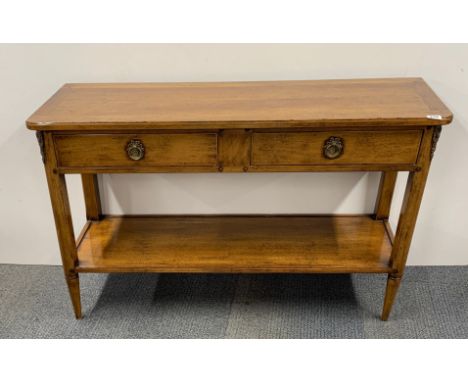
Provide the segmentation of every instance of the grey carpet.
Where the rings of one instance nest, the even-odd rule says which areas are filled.
[[[61,267],[44,266],[0,265],[0,338],[468,338],[468,267],[408,267],[393,313],[388,322],[381,322],[379,316],[386,279],[385,275],[224,275],[202,274],[82,274],[80,278],[84,320],[74,320]]]

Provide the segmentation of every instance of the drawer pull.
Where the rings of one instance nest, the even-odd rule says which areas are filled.
[[[145,148],[141,140],[130,140],[127,144],[126,150],[128,155],[129,159],[136,161],[141,160],[144,156],[145,152]]]
[[[343,153],[344,146],[344,142],[342,138],[332,136],[327,139],[324,143],[323,148],[323,154],[325,158],[330,159],[335,159],[342,155]]]

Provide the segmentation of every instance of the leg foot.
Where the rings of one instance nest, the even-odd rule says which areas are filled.
[[[400,284],[401,278],[400,276],[395,276],[390,274],[388,275],[387,284],[383,308],[381,318],[383,321],[387,321],[393,305]]]
[[[78,274],[74,273],[66,276],[66,279],[74,311],[76,319],[82,319],[81,306],[80,293],[79,278]]]

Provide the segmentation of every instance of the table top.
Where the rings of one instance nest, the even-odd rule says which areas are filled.
[[[453,115],[422,78],[387,78],[382,79],[324,80],[240,82],[184,83],[87,83],[65,84],[26,121],[28,128],[35,130],[76,130],[161,129],[252,128],[293,128],[331,126],[339,127],[360,126],[424,126],[449,124]]]

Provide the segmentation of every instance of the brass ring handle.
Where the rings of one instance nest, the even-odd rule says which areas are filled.
[[[332,136],[327,139],[324,143],[323,148],[323,154],[325,158],[330,159],[335,159],[339,157],[343,154],[344,146],[344,142],[342,138],[338,137],[334,137]]]
[[[142,141],[138,140],[130,140],[127,144],[126,151],[129,158],[130,159],[136,161],[141,160],[144,156],[145,152],[145,148]]]

